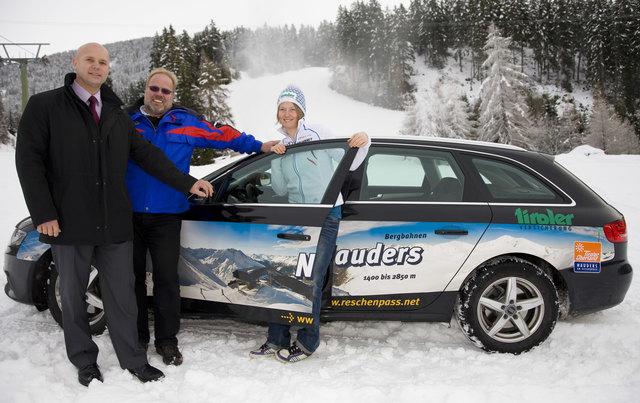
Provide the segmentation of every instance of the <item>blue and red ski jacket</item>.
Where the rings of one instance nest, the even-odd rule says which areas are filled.
[[[195,148],[231,149],[238,152],[245,153],[259,152],[262,145],[262,141],[256,140],[254,136],[243,133],[230,126],[205,120],[203,116],[194,111],[175,104],[160,120],[155,130],[149,118],[140,111],[141,100],[127,110],[137,129],[146,139],[164,151],[168,158],[173,161],[182,172],[189,173],[191,157]],[[181,213],[188,209],[187,196],[146,173],[136,164],[130,160],[127,169],[126,180],[134,212],[151,213]]]

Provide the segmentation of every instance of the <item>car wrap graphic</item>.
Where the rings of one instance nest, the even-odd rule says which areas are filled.
[[[312,283],[303,277],[296,277],[299,254],[314,254],[320,231],[320,227],[286,226],[259,224],[195,221],[183,221],[179,269],[181,296],[186,298],[266,308],[266,317],[261,318],[268,321],[307,325],[311,325]],[[284,238],[282,234],[301,236]]]
[[[600,273],[602,263],[614,258],[614,245],[606,239],[601,227],[527,224],[523,223],[509,224],[355,221],[343,220],[340,225],[332,275],[331,306],[336,309],[359,310],[406,310],[422,308],[432,300],[428,294],[457,290],[468,273],[486,261],[503,254],[523,253],[539,257],[560,270],[572,270],[577,273]],[[320,227],[196,221],[184,221],[179,272],[182,297],[261,308],[261,318],[265,320],[307,326],[312,324],[311,312],[312,298],[311,271]],[[39,242],[37,230],[27,235],[18,252],[17,258],[33,261],[51,246]],[[447,228],[465,235],[437,235],[438,229]]]
[[[576,242],[601,245],[600,261],[611,259],[614,254],[614,245],[608,242],[600,228],[550,225],[469,223],[341,221],[332,274],[332,297],[356,302],[333,304],[334,308],[367,307],[378,309],[420,308],[420,295],[448,290],[455,282],[456,274],[462,268],[474,268],[492,257],[508,253],[524,253],[536,255],[559,269],[574,268]],[[261,224],[184,221],[180,267],[181,293],[183,297],[266,308],[281,311],[278,315],[289,317],[288,313],[308,315],[311,311],[312,287],[310,277],[320,228]],[[447,228],[461,235],[437,235],[442,228]],[[282,233],[305,235],[285,239]],[[396,296],[410,297],[411,301],[400,301]],[[371,302],[358,300],[362,296],[373,298]],[[473,259],[467,260],[473,250]]]
[[[526,209],[519,208],[515,210],[515,215],[519,224],[548,225],[571,226],[574,215],[572,214],[567,214],[555,213],[551,210],[546,208],[544,212],[530,212]]]
[[[30,261],[36,261],[44,253],[50,248],[50,244],[41,243],[39,240],[40,233],[36,231],[31,231],[27,233],[27,234],[18,251],[16,256],[18,259]]]
[[[599,242],[574,242],[574,272],[599,273],[601,270],[602,244]]]
[[[508,254],[518,254],[531,255],[541,258],[559,270],[572,270],[578,272],[592,272],[594,271],[576,269],[575,263],[579,262],[580,256],[576,252],[576,244],[599,244],[600,248],[599,262],[604,262],[613,259],[615,254],[614,244],[607,240],[601,227],[520,224],[519,224],[491,224],[475,249],[470,259],[466,261],[460,274],[448,285],[447,290],[456,290],[464,279],[465,275],[483,263],[497,256]]]
[[[269,315],[270,320],[288,321],[300,314],[310,315],[311,310],[312,286],[309,280],[320,227],[282,226],[261,224],[191,221],[183,221],[181,258],[179,268],[182,297],[265,308],[276,311]],[[339,299],[345,297],[345,301],[332,306],[346,308],[353,307],[377,309],[415,309],[421,306],[421,294],[433,291],[442,291],[451,278],[448,274],[459,268],[486,228],[487,224],[464,224],[465,236],[434,236],[435,230],[441,228],[463,228],[457,223],[354,222],[342,221],[340,227],[334,259],[332,296]],[[300,234],[306,237],[282,237],[281,234]]]
[[[340,228],[333,277],[333,297],[367,295],[417,294],[457,290],[469,272],[495,256],[518,253],[534,255],[543,259],[558,269],[573,269],[577,272],[595,272],[600,265],[593,263],[614,259],[614,244],[607,241],[601,227],[519,224],[448,223],[424,222],[343,222]],[[576,245],[583,245],[601,253],[576,253]],[[451,234],[458,228],[463,235],[437,235],[442,228],[452,229]],[[572,217],[553,214],[555,222],[569,222]],[[545,212],[547,218],[553,212]],[[542,222],[548,222],[538,218]]]
[[[451,279],[451,275],[458,270],[481,237],[488,224],[481,223],[394,222],[359,221],[342,221],[338,237],[333,276],[333,296],[349,296],[415,294],[442,291]],[[435,233],[445,228],[465,235],[439,235]]]

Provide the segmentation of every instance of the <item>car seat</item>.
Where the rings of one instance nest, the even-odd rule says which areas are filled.
[[[431,195],[431,199],[435,201],[443,201],[454,202],[462,200],[462,186],[459,180],[455,178],[450,177],[446,177],[441,179],[435,187]]]

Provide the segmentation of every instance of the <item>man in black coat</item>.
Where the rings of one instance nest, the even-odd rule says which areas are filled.
[[[68,358],[78,369],[78,381],[86,387],[94,379],[103,380],[97,365],[98,346],[91,339],[86,308],[85,294],[92,263],[96,264],[100,274],[100,284],[108,330],[121,367],[127,369],[143,382],[158,380],[164,376],[162,372],[148,364],[146,352],[138,343],[136,324],[137,311],[132,263],[132,208],[125,180],[129,157],[149,173],[182,192],[208,196],[212,193],[211,184],[182,173],[159,149],[146,141],[134,128],[132,121],[121,109],[122,101],[104,84],[109,71],[109,55],[104,47],[96,43],[88,43],[79,48],[73,60],[74,73],[67,74],[63,87],[32,96],[25,109],[19,127],[16,148],[16,166],[25,199],[34,224],[40,233],[40,241],[50,244],[59,275],[65,342]]]

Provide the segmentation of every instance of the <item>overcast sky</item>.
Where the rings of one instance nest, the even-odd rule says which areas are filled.
[[[75,0],[52,1],[48,0],[3,0],[0,9],[0,43],[50,43],[42,48],[40,56],[75,49],[87,42],[111,43],[123,40],[152,36],[171,24],[179,34],[185,29],[190,35],[203,30],[212,20],[220,30],[228,30],[238,26],[256,28],[263,25],[278,26],[288,24],[317,26],[324,20],[335,21],[339,5],[348,7],[355,0],[184,0],[180,1],[116,0],[98,2]],[[29,46],[20,47],[9,46],[10,57],[33,57],[28,52],[35,52],[37,47]],[[407,8],[410,0],[378,0],[383,8],[404,4]],[[0,49],[0,56],[6,57],[4,49]]]

